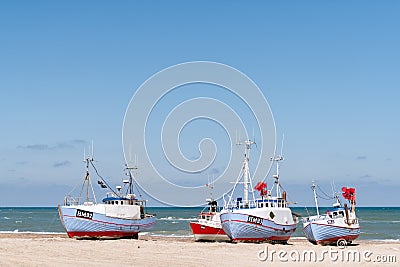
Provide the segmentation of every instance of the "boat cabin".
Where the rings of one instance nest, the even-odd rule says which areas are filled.
[[[285,208],[287,207],[287,203],[285,199],[284,198],[268,197],[266,198],[257,199],[254,201],[250,201],[247,203],[244,202],[242,198],[237,198],[232,208],[240,209],[257,208]]]
[[[326,213],[327,216],[332,219],[339,218],[343,218],[345,217],[345,213],[344,208],[336,208],[336,209],[332,211],[328,210]]]
[[[116,196],[114,193],[110,192],[111,193],[107,193],[106,198],[105,198],[101,201],[105,204],[112,205],[143,205],[144,200],[139,200],[137,199],[135,194],[129,194],[122,196]]]
[[[268,198],[264,199],[257,199],[256,201],[258,209],[259,208],[271,207],[275,207],[283,208],[287,207],[287,204],[285,199],[281,198]]]

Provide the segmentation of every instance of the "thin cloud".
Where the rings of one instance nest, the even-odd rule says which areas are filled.
[[[47,145],[43,144],[32,144],[34,145],[18,146],[18,148],[19,148],[31,150],[41,150],[41,151],[45,150],[49,150],[51,148]]]
[[[18,148],[30,150],[42,151],[49,150],[68,149],[74,148],[75,146],[80,145],[86,144],[87,142],[83,140],[77,139],[73,140],[64,142],[59,142],[54,145],[41,144],[21,145],[16,148]]]
[[[84,140],[80,139],[75,139],[71,141],[72,143],[79,144],[84,144],[88,143]]]
[[[71,162],[67,160],[66,161],[58,162],[53,164],[52,166],[55,168],[57,168],[67,166],[71,164]]]
[[[355,158],[358,160],[365,160],[368,158],[365,156],[359,156]]]

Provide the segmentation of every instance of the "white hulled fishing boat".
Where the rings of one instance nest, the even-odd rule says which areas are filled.
[[[59,214],[63,225],[69,237],[84,238],[102,238],[106,237],[117,238],[138,238],[138,233],[154,226],[156,219],[155,215],[151,215],[146,212],[146,200],[139,200],[133,192],[133,176],[132,172],[133,168],[126,166],[127,174],[129,179],[123,181],[124,186],[116,186],[117,192],[111,189],[103,178],[99,175],[101,179],[97,183],[103,188],[107,188],[113,192],[108,193],[101,203],[97,203],[92,184],[89,171],[91,166],[97,171],[93,163],[93,157],[85,157],[86,167],[86,172],[80,196],[75,198],[68,194],[64,200],[64,204],[58,206]],[[82,191],[86,191],[85,197],[82,197]]]
[[[317,214],[316,215],[303,218],[303,232],[309,241],[315,244],[330,244],[336,243],[343,245],[350,243],[358,237],[360,233],[360,227],[355,212],[355,189],[344,187],[342,189],[344,198],[348,200],[351,204],[350,211],[345,203],[343,208],[339,201],[339,196],[335,194],[336,201],[333,205],[333,208],[321,216],[319,212],[316,189],[316,185],[313,183],[311,187],[313,191]]]
[[[286,196],[286,191],[280,192],[281,187],[279,183],[279,162],[284,158],[281,156],[270,159],[276,163],[277,174],[273,176],[275,178],[276,196],[271,196],[270,191],[266,191],[266,184],[262,183],[258,183],[255,189],[260,191],[261,198],[255,199],[253,190],[251,190],[252,199],[249,199],[249,187],[252,189],[252,181],[249,170],[249,151],[254,142],[247,140],[243,144],[245,148],[244,160],[242,169],[227,202],[224,200],[224,208],[221,212],[221,217],[222,227],[225,232],[234,242],[239,241],[261,242],[259,241],[287,242],[296,229],[297,223],[297,219],[287,205]],[[243,198],[241,197],[234,199],[235,188],[239,184],[243,184],[244,189],[243,194]]]

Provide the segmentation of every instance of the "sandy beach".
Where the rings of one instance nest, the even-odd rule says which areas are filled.
[[[120,240],[80,240],[70,239],[64,234],[48,234],[44,235],[34,234],[11,233],[0,235],[0,266],[144,266],[252,266],[285,265],[294,264],[302,266],[318,266],[322,264],[337,265],[348,265],[393,266],[400,262],[400,242],[379,242],[356,240],[355,244],[342,249],[332,246],[319,246],[313,245],[303,239],[293,239],[286,245],[263,243],[259,244],[243,243],[236,244],[230,243],[207,243],[195,242],[190,238],[157,237],[143,235],[137,240],[126,239]]]

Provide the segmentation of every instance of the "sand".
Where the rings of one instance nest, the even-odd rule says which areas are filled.
[[[231,266],[281,266],[296,265],[300,266],[343,265],[394,266],[400,264],[400,242],[396,241],[391,242],[355,240],[355,244],[342,249],[332,246],[324,246],[314,245],[303,239],[291,239],[287,245],[263,243],[259,244],[247,243],[211,243],[195,242],[190,238],[157,237],[144,235],[139,237],[139,240],[126,239],[118,240],[77,240],[68,238],[62,234],[48,234],[44,235],[13,233],[11,234],[0,234],[0,266]]]

